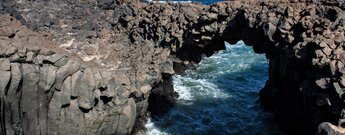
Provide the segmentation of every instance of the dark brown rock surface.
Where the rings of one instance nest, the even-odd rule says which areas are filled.
[[[345,33],[345,3],[334,0],[323,0],[316,2],[305,0],[266,0],[262,1],[250,0],[237,0],[207,5],[196,3],[143,3],[138,1],[104,0],[66,0],[36,1],[24,0],[18,1],[0,0],[0,114],[0,134],[130,134],[137,119],[145,116],[148,108],[152,111],[163,112],[175,101],[177,95],[171,87],[171,76],[176,72],[182,72],[175,67],[183,68],[200,61],[203,56],[211,56],[214,52],[225,48],[224,41],[235,43],[240,40],[253,47],[255,53],[265,53],[269,63],[269,79],[260,94],[263,107],[273,111],[282,128],[297,134],[312,134],[316,131],[331,134],[338,130],[328,124],[318,125],[323,122],[329,122],[342,128],[345,117],[345,73]],[[164,102],[163,109],[156,105]],[[152,101],[152,97],[158,101]]]

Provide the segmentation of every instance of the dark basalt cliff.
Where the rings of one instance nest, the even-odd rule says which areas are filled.
[[[224,42],[235,43],[241,39],[257,53],[265,53],[269,63],[269,79],[260,93],[261,104],[266,109],[271,110],[280,126],[287,131],[298,134],[345,134],[345,66],[345,13],[345,2],[333,0],[324,0],[313,2],[306,0],[248,0],[237,0],[207,5],[196,3],[144,3],[134,0],[129,1],[115,0],[52,0],[48,1],[14,0],[0,0],[0,135],[20,134],[131,134],[135,126],[139,127],[148,110],[154,114],[161,114],[174,104],[178,94],[172,90],[171,76],[176,73],[180,73],[200,61],[203,56],[210,56],[219,50],[225,49]]]

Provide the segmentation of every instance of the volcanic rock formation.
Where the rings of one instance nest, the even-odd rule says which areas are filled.
[[[210,56],[219,50],[225,49],[224,42],[235,43],[241,40],[252,47],[256,53],[265,53],[269,63],[269,79],[260,93],[262,107],[273,111],[282,128],[297,134],[312,134],[316,131],[321,134],[341,134],[345,121],[344,91],[345,87],[345,33],[345,2],[333,0],[323,0],[316,2],[305,0],[261,0],[237,0],[206,5],[195,3],[144,3],[134,0],[127,1],[117,0],[53,0],[49,1],[13,0],[0,0],[0,103],[1,107],[0,120],[0,134],[130,134],[138,121],[144,117],[148,109],[154,114],[160,114],[172,106],[178,95],[173,90],[171,83],[171,75],[181,72],[195,63],[199,63],[203,56]]]

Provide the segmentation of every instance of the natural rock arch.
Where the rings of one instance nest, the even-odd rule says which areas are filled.
[[[342,98],[343,90],[345,86],[345,82],[342,78],[344,71],[345,53],[343,48],[344,44],[344,11],[339,7],[334,7],[331,2],[324,1],[317,5],[312,3],[285,1],[272,1],[260,2],[254,1],[248,2],[240,1],[235,1],[228,3],[218,3],[204,9],[197,21],[188,29],[184,31],[181,41],[176,43],[176,51],[175,55],[182,60],[189,61],[199,62],[203,54],[210,56],[216,51],[225,48],[223,40],[233,44],[242,39],[247,45],[251,45],[256,53],[265,53],[269,63],[269,79],[264,88],[260,91],[261,102],[264,107],[275,112],[275,116],[286,130],[302,134],[314,132],[316,127],[322,122],[326,121],[336,124],[344,118],[342,109],[344,105]],[[163,38],[163,43],[173,47],[174,43],[166,42]]]

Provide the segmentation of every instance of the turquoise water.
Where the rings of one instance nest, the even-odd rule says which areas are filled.
[[[200,63],[195,70],[188,70],[185,76],[177,75],[173,76],[174,89],[178,92],[180,96],[176,105],[169,113],[163,116],[151,118],[146,125],[148,129],[147,135],[160,135],[167,134],[180,135],[201,134],[220,135],[224,134],[239,135],[277,135],[281,134],[275,125],[272,119],[271,113],[263,112],[258,103],[259,91],[264,85],[267,79],[268,65],[266,58],[263,54],[255,54],[250,46],[245,45],[241,41],[235,45],[226,44],[226,49],[208,58],[204,58]]]

